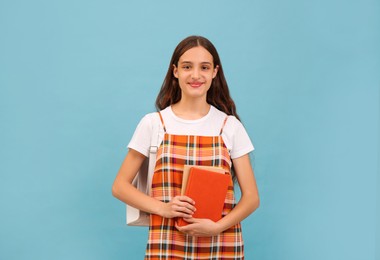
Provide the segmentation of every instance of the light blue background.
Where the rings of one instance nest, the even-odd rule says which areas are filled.
[[[256,147],[253,160],[261,197],[261,207],[243,223],[247,259],[272,260],[337,260],[379,260],[380,179],[379,175],[380,123],[380,2],[375,0],[330,0],[308,1],[299,0],[211,1],[78,1],[3,1],[0,7],[0,259],[143,259],[147,230],[125,226],[125,206],[111,196],[111,185],[126,152],[125,148],[141,116],[154,110],[153,103],[166,71],[173,50],[179,41],[191,34],[205,35],[215,44],[220,54],[231,91],[241,117]]]

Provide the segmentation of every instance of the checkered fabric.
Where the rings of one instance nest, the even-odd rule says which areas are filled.
[[[174,135],[166,133],[166,131],[162,117],[160,116],[165,132],[164,138],[158,151],[157,156],[157,160],[152,183],[152,196],[164,202],[168,202],[174,197],[181,194],[182,176],[184,165],[202,165],[223,167],[230,174],[231,160],[228,151],[222,139],[221,134],[227,118],[224,122],[219,136],[198,136]],[[150,221],[149,235],[145,258],[154,260],[179,259],[195,260],[204,259],[244,259],[244,249],[240,223],[230,228],[217,236],[207,237],[196,237],[187,235],[180,232],[175,228],[175,219],[169,219],[156,215],[152,215]],[[232,179],[226,197],[222,215],[224,216],[230,212],[235,204],[233,185]]]

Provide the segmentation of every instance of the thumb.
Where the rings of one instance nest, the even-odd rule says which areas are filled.
[[[185,221],[189,223],[197,223],[198,222],[196,218],[191,217],[189,218],[184,218]]]

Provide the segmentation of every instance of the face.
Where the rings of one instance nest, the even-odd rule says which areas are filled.
[[[218,69],[217,65],[214,69],[213,56],[204,48],[200,46],[189,49],[179,58],[178,67],[174,65],[173,75],[178,79],[180,88],[181,88],[182,98],[202,98],[206,99],[207,93],[211,85],[213,79],[217,74]]]

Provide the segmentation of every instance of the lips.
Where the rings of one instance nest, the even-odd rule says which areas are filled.
[[[191,82],[189,83],[191,87],[196,88],[198,88],[202,86],[203,84],[203,82]]]

